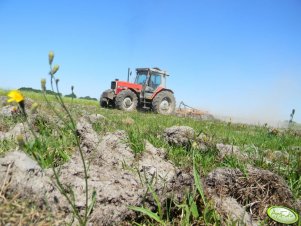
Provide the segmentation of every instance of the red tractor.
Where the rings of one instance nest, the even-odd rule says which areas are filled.
[[[172,90],[166,88],[166,79],[168,75],[166,71],[163,71],[158,68],[136,68],[136,77],[134,83],[127,82],[116,80],[111,82],[111,88],[103,92],[100,98],[100,107],[115,107],[121,110],[128,111],[132,111],[138,108],[151,108],[154,112],[162,114],[170,114],[174,113],[175,109],[175,98]]]

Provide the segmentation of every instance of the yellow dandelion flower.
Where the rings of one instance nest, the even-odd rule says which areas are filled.
[[[6,101],[9,102],[16,102],[18,103],[21,110],[25,117],[26,117],[25,106],[25,102],[23,94],[18,90],[13,90],[11,91],[6,95],[10,98]]]
[[[6,95],[10,98],[6,101],[9,102],[14,102],[14,101],[18,103],[22,102],[23,100],[24,102],[24,97],[22,93],[20,91],[16,90],[13,90],[11,91]]]

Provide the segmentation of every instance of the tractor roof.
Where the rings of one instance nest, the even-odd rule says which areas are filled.
[[[162,74],[168,76],[170,75],[166,72],[168,71],[161,70],[160,68],[155,67],[153,68],[137,68],[136,70],[137,72],[142,71],[149,71],[154,72],[160,74]]]

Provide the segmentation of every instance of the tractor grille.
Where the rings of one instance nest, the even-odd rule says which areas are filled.
[[[115,89],[116,87],[116,81],[112,81],[111,84],[111,89]]]

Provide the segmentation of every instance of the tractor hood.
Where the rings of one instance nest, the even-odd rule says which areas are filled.
[[[122,81],[113,81],[111,85],[111,88],[115,90],[115,93],[119,93],[121,90],[128,89],[132,89],[136,91],[136,92],[140,92],[142,89],[142,85],[128,82]]]

